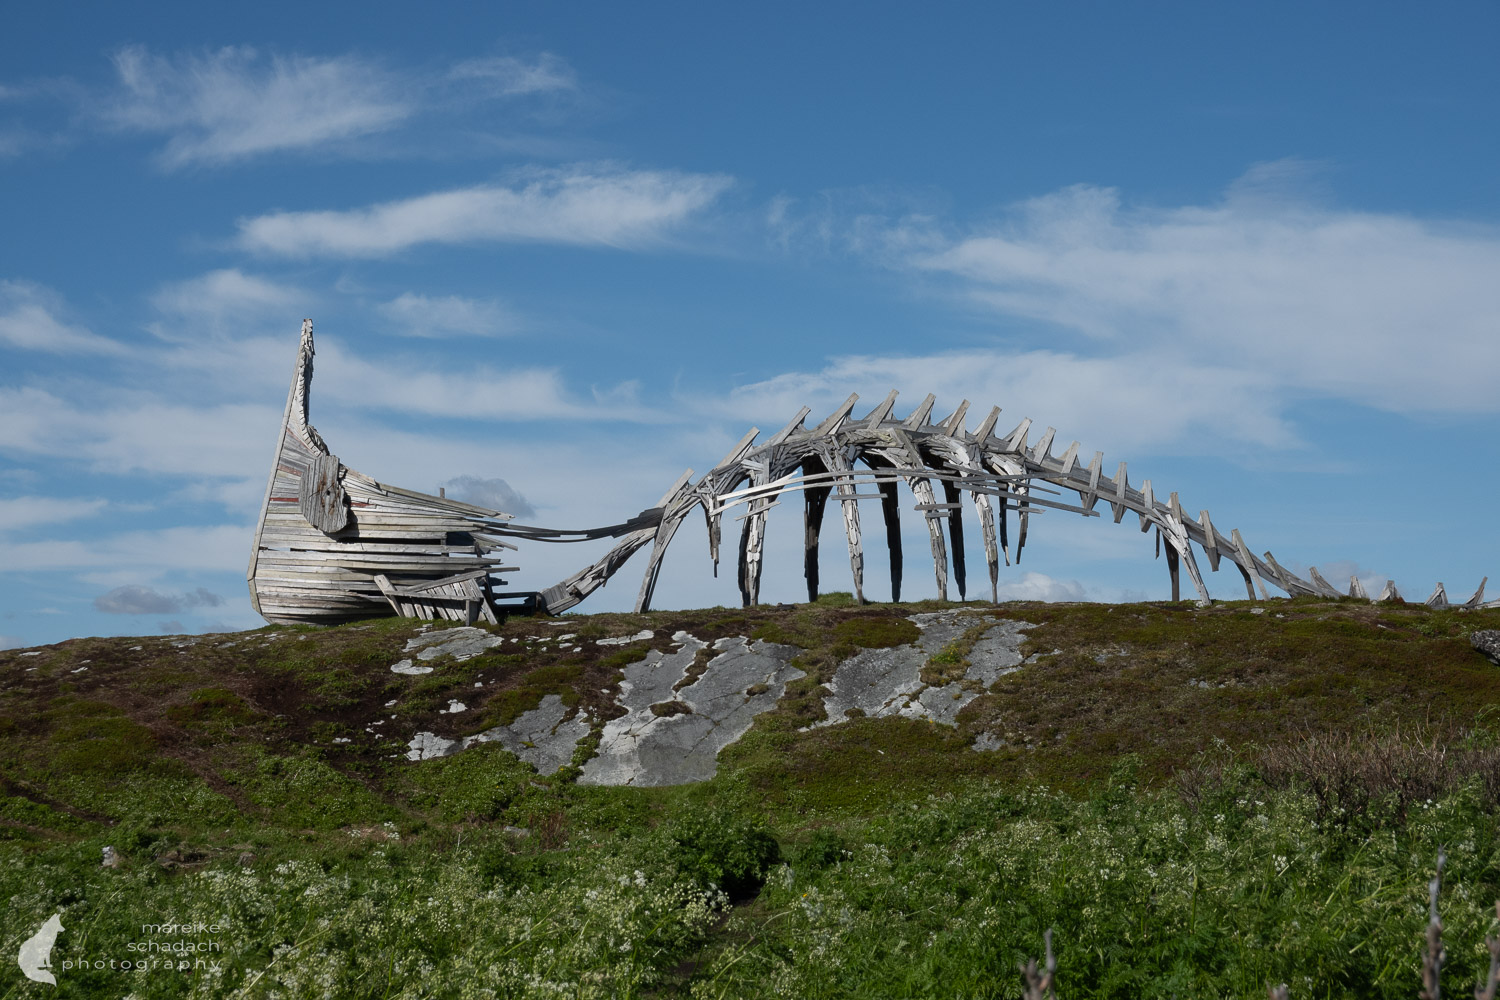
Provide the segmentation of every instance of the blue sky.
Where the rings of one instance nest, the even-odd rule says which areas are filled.
[[[967,397],[981,414],[998,403],[1006,431],[1025,415],[1167,489],[1291,567],[1397,585],[1420,600],[1439,579],[1461,597],[1500,565],[1493,526],[1500,333],[1500,14],[1494,4],[1449,4],[1415,13],[1399,5],[759,5],[518,3],[423,13],[400,6],[258,4],[246,11],[161,3],[147,16],[107,4],[11,11],[0,45],[0,647],[83,635],[253,627],[242,574],[303,316],[316,319],[319,351],[312,419],[345,463],[387,482],[430,491],[453,481],[531,509],[526,521],[570,528],[612,522],[650,505],[685,467],[706,471],[751,424],[773,432],[804,404],[825,412],[855,390],[872,406],[896,387],[901,413],[932,391],[943,414]],[[1005,596],[1112,599],[1167,596],[1166,570],[1130,523],[1039,516],[1023,564],[1001,578]],[[732,572],[711,576],[701,522],[689,522],[666,560],[658,607],[737,603]],[[799,515],[788,505],[771,516],[764,599],[801,600]],[[512,585],[539,590],[598,556],[598,548],[527,547]],[[933,593],[921,521],[908,517],[907,597]],[[579,610],[627,607],[639,577],[630,568]],[[834,517],[823,549],[825,588],[849,586]],[[870,557],[868,594],[885,596],[883,557]],[[1215,595],[1236,597],[1238,574],[1210,575]]]

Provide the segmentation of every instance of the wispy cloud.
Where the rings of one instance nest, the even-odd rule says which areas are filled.
[[[167,135],[159,160],[169,169],[195,164],[221,164],[280,151],[306,149],[389,130],[410,117],[417,107],[399,75],[359,57],[262,56],[250,47],[227,47],[211,52],[173,57],[157,56],[136,45],[114,54],[119,90],[98,112],[107,125],[123,130]]]
[[[1298,437],[1278,409],[1271,384],[1253,372],[1189,364],[1168,357],[1142,356],[1089,358],[1071,352],[992,350],[875,356],[852,356],[829,359],[823,366],[737,387],[725,396],[690,400],[700,411],[754,422],[763,427],[779,426],[803,405],[813,406],[815,415],[832,409],[854,390],[873,407],[892,387],[902,392],[898,413],[918,403],[928,391],[939,396],[940,418],[966,398],[971,401],[969,425],[976,425],[994,404],[1003,407],[1001,434],[1027,416],[1058,428],[1063,436],[1084,438],[1088,447],[1142,454],[1167,447],[1188,452],[1207,450],[1226,441],[1275,448],[1295,446]]]
[[[107,501],[100,499],[89,499],[35,496],[0,498],[0,531],[13,530],[40,525],[66,522],[98,515],[107,505]]]
[[[497,96],[510,96],[576,90],[578,85],[576,75],[566,62],[552,53],[544,53],[531,62],[511,56],[500,56],[462,61],[449,72],[449,79],[480,85]]]
[[[1294,163],[1260,167],[1235,184],[1218,204],[1170,208],[1130,207],[1116,190],[1078,185],[1016,206],[1004,221],[902,256],[900,266],[951,279],[962,296],[999,315],[1039,320],[1082,336],[1097,352],[1175,356],[1189,363],[1239,369],[1281,387],[1395,411],[1492,412],[1500,406],[1491,375],[1500,365],[1500,230],[1326,207],[1298,197]]]
[[[83,327],[65,322],[58,315],[64,311],[60,298],[44,288],[30,283],[0,280],[0,344],[24,350],[58,354],[87,353],[113,355],[125,354],[125,348],[117,342],[95,334]]]
[[[144,585],[130,584],[117,587],[95,598],[93,603],[96,610],[106,613],[138,615],[175,614],[187,608],[223,606],[223,597],[202,587],[180,595],[162,593]]]
[[[390,319],[399,332],[408,336],[435,338],[455,335],[492,336],[516,332],[519,325],[515,316],[503,303],[493,299],[479,299],[456,296],[430,297],[407,292],[379,306],[380,312]]]
[[[164,285],[151,298],[152,304],[165,318],[150,328],[167,340],[200,340],[204,334],[243,336],[247,323],[273,322],[290,329],[312,305],[311,296],[303,290],[233,268],[212,271],[193,278]]]
[[[238,245],[253,252],[286,256],[380,257],[426,243],[541,242],[634,248],[657,243],[719,197],[732,183],[726,176],[597,167],[539,172],[513,186],[486,185],[434,193],[347,211],[282,212],[241,220]]]
[[[548,52],[531,59],[502,56],[461,61],[446,71],[418,72],[357,55],[325,56],[266,54],[245,45],[162,56],[141,46],[129,46],[114,52],[115,85],[109,92],[88,99],[88,117],[108,129],[165,137],[156,159],[165,169],[226,165],[277,153],[296,152],[329,155],[361,149],[356,143],[415,124],[424,115],[450,113],[479,99],[487,100],[576,93],[577,77],[565,60]]]

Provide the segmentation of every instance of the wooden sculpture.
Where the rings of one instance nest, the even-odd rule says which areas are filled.
[[[738,586],[746,606],[758,603],[767,515],[783,495],[802,494],[805,538],[804,572],[810,601],[819,593],[819,528],[829,499],[840,502],[856,599],[863,601],[864,563],[859,502],[878,499],[886,531],[893,601],[900,599],[903,565],[897,484],[907,484],[926,522],[940,600],[949,599],[949,559],[960,600],[966,596],[963,499],[967,493],[978,521],[993,601],[997,599],[1000,563],[1011,564],[1010,518],[1016,516],[1014,559],[1019,563],[1031,516],[1051,510],[1093,517],[1102,499],[1117,523],[1133,512],[1143,533],[1155,530],[1158,555],[1165,552],[1173,600],[1180,599],[1180,569],[1185,566],[1200,605],[1211,602],[1192,547],[1201,548],[1213,572],[1227,559],[1240,572],[1249,599],[1267,598],[1266,583],[1292,596],[1344,597],[1313,567],[1305,580],[1282,567],[1269,551],[1255,557],[1237,530],[1221,534],[1205,509],[1190,519],[1173,492],[1162,503],[1148,479],[1132,488],[1124,462],[1107,478],[1099,451],[1086,466],[1078,460],[1078,442],[1053,457],[1054,428],[1048,427],[1031,446],[1029,417],[1004,437],[993,433],[1001,409],[995,406],[974,432],[965,428],[968,400],[943,420],[932,420],[932,394],[903,420],[894,416],[895,391],[865,416],[854,418],[855,394],[815,427],[806,427],[808,408],[760,446],[754,428],[708,473],[695,482],[689,469],[652,508],[623,523],[575,531],[517,525],[510,514],[382,484],[341,464],[307,420],[314,348],[311,320],[305,322],[283,424],[247,574],[254,608],[270,621],[330,623],[379,614],[489,622],[507,606],[556,614],[575,606],[606,582],[639,548],[652,547],[634,607],[648,611],[666,548],[689,512],[704,511],[713,565],[718,565],[724,512],[742,505]],[[603,537],[621,539],[601,560],[545,590],[499,593],[502,549],[517,547],[506,538],[568,543]],[[1434,607],[1485,607],[1484,582],[1462,605],[1450,605],[1441,582],[1426,603]],[[1369,599],[1357,578],[1351,578],[1347,596]],[[1401,599],[1390,581],[1374,600]],[[1077,503],[1062,502],[1063,490],[1077,495]]]

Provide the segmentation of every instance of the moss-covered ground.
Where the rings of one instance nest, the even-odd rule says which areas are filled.
[[[1500,611],[1463,612],[1347,601],[1107,605],[1014,604],[974,610],[1035,623],[1023,651],[1039,655],[964,708],[957,729],[889,717],[803,730],[823,715],[820,687],[854,651],[912,642],[911,614],[955,605],[855,605],[836,596],[812,605],[513,619],[490,630],[507,640],[482,655],[416,677],[390,672],[422,624],[388,618],[327,629],[273,627],[221,636],[88,639],[0,654],[0,947],[10,955],[55,912],[65,928],[54,950],[55,988],[0,972],[0,996],[145,997],[1021,996],[1015,961],[1040,951],[1041,931],[1054,926],[1063,996],[1264,996],[1268,981],[1290,981],[1293,996],[1415,996],[1426,883],[1439,842],[1448,845],[1451,975],[1473,975],[1500,891],[1494,730],[1500,671],[1466,641],[1470,630],[1500,627]],[[577,765],[543,777],[494,744],[415,764],[404,755],[416,731],[459,737],[511,720],[554,692],[600,721],[613,717],[621,669],[681,629],[706,640],[739,634],[798,646],[805,677],[720,760],[719,776],[704,785],[663,789],[580,787]],[[976,633],[949,645],[925,669],[934,682],[961,675]],[[657,637],[625,646],[564,645],[647,629]],[[971,750],[981,732],[999,749]],[[120,863],[100,865],[107,844]]]

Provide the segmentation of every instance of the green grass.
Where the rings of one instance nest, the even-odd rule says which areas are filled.
[[[820,687],[843,656],[917,638],[905,615],[946,605],[857,605],[837,598],[791,607],[568,617],[565,628],[516,618],[493,630],[514,642],[416,678],[389,672],[418,626],[394,619],[323,630],[270,628],[178,646],[168,639],[77,639],[27,657],[0,651],[0,951],[10,955],[53,912],[64,920],[54,960],[136,959],[143,924],[214,923],[214,970],[67,968],[55,990],[26,983],[13,964],[0,978],[0,995],[183,997],[1020,997],[1016,962],[1040,952],[1042,931],[1054,927],[1062,997],[1264,996],[1266,983],[1288,981],[1294,996],[1415,996],[1426,884],[1439,843],[1450,855],[1444,903],[1451,993],[1478,976],[1499,890],[1500,671],[1468,647],[1469,630],[1500,625],[1500,614],[1305,600],[1215,605],[1010,605],[993,612],[1038,623],[1026,647],[1040,656],[964,708],[957,729],[889,717],[801,731],[822,713]],[[404,742],[421,729],[457,736],[511,719],[553,692],[607,720],[622,670],[681,628],[705,640],[740,634],[795,646],[807,677],[720,758],[719,776],[704,785],[663,789],[581,787],[576,766],[544,778],[492,742],[441,760],[407,762]],[[568,631],[595,638],[655,629],[651,642],[564,652],[534,640]],[[959,670],[978,632],[934,656],[928,671]],[[968,749],[980,731],[1006,741],[993,753]],[[105,844],[120,853],[120,868],[99,866]],[[451,719],[439,712],[454,698],[472,709]]]

